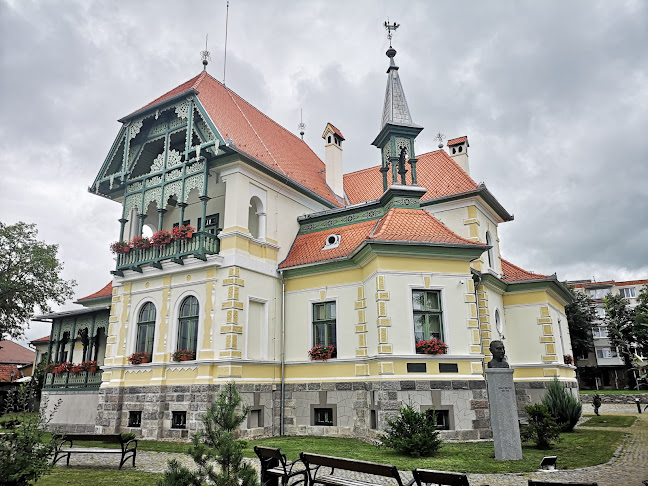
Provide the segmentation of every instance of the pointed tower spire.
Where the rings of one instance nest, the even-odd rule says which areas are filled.
[[[413,123],[398,72],[399,68],[394,61],[396,50],[391,46],[392,34],[400,25],[395,23],[390,24],[387,20],[384,24],[390,44],[386,54],[390,61],[387,71],[388,77],[380,132],[372,144],[381,150],[382,158],[382,166],[380,170],[383,177],[383,189],[388,190],[388,173],[391,166],[392,176],[391,184],[399,184],[398,176],[400,175],[400,185],[406,185],[407,177],[406,161],[411,165],[411,184],[417,185],[415,152],[414,151],[414,140],[424,128]]]

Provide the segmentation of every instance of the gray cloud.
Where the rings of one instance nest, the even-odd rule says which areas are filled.
[[[231,1],[228,49],[227,85],[289,130],[296,131],[300,109],[304,110],[307,143],[322,157],[321,131],[329,120],[346,136],[344,157],[346,172],[379,164],[378,151],[369,144],[378,132],[388,65],[384,52],[388,44],[381,25],[388,16],[402,25],[394,37],[400,74],[414,120],[425,128],[417,142],[418,153],[436,149],[433,137],[439,129],[449,137],[469,134],[472,177],[485,183],[517,220],[501,226],[501,245],[506,258],[533,271],[558,274],[562,278],[645,278],[648,274],[648,167],[646,163],[648,110],[648,4],[640,1],[616,2],[424,2],[259,2]],[[119,129],[118,119],[200,72],[205,33],[209,32],[212,57],[209,72],[222,79],[225,2],[177,2],[153,0],[137,2],[0,0],[0,93],[4,116],[0,125],[0,221],[30,221],[38,224],[41,238],[59,244],[66,277],[79,280],[78,296],[95,292],[109,280],[113,262],[106,246],[118,236],[119,205],[86,193]]]

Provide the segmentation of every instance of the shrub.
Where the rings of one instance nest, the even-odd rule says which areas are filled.
[[[399,415],[394,418],[386,418],[388,426],[385,433],[381,439],[384,446],[414,457],[424,457],[431,456],[440,449],[442,443],[437,426],[435,411],[432,407],[423,412],[416,410],[411,403],[401,405]]]
[[[549,413],[556,421],[561,430],[567,432],[572,431],[579,419],[582,413],[582,404],[579,399],[575,397],[555,378],[550,384],[541,402],[547,407]]]
[[[554,419],[549,413],[546,406],[542,404],[526,405],[525,409],[529,417],[529,424],[521,426],[521,437],[523,441],[530,442],[535,442],[537,448],[542,449],[550,449],[555,441],[559,441],[559,428]]]

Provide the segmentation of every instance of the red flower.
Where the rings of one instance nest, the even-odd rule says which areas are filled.
[[[417,353],[422,354],[428,354],[432,355],[445,354],[447,353],[447,345],[443,342],[435,338],[431,338],[433,339],[419,341],[416,343],[416,347]]]

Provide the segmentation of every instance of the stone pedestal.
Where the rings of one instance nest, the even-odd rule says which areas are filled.
[[[513,377],[513,370],[508,368],[490,368],[485,371],[486,375],[490,413],[491,426],[493,433],[496,460],[522,460],[522,454],[517,407]]]

